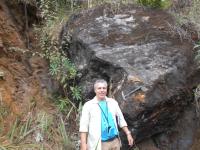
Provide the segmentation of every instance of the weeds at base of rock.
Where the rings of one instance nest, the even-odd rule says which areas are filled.
[[[0,149],[3,150],[25,150],[28,148],[34,150],[41,150],[45,149],[54,150],[59,150],[66,149],[66,147],[72,149],[74,149],[74,145],[71,141],[67,133],[68,133],[66,129],[66,122],[64,122],[63,117],[62,115],[56,116],[50,115],[43,111],[40,111],[35,115],[34,116],[30,114],[24,117],[28,117],[24,120],[17,118],[13,123],[9,130],[8,134],[6,135],[0,135]]]

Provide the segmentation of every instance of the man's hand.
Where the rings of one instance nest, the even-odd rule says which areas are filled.
[[[134,140],[130,132],[129,134],[128,132],[127,137],[128,143],[130,147],[133,146],[134,142]]]
[[[121,128],[123,129],[123,130],[127,136],[127,138],[129,146],[133,146],[134,142],[134,140],[132,136],[130,131],[129,130],[127,126],[125,126]]]

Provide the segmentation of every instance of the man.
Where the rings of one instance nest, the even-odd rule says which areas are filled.
[[[91,100],[85,103],[82,110],[82,113],[80,121],[80,126],[79,130],[81,139],[81,150],[120,150],[121,142],[120,144],[119,135],[117,124],[122,128],[125,133],[126,134],[129,145],[132,146],[134,141],[130,131],[128,130],[126,121],[125,120],[117,102],[117,101],[111,98],[106,97],[107,91],[107,83],[105,80],[101,79],[95,82],[94,86],[94,90],[96,94],[96,96]]]

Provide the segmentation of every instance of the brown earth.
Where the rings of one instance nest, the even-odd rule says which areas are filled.
[[[52,114],[56,112],[55,106],[51,105],[48,101],[48,88],[52,86],[51,78],[48,73],[48,65],[46,61],[42,58],[38,56],[32,56],[32,51],[27,49],[25,45],[25,36],[18,30],[24,28],[20,24],[16,24],[10,10],[7,6],[4,1],[0,1],[0,72],[4,73],[3,79],[0,79],[0,137],[0,142],[6,141],[5,135],[7,135],[17,117],[22,121],[26,121],[27,114],[34,113],[37,111],[42,110],[48,112],[48,114]],[[19,12],[18,17],[21,15]],[[23,22],[23,20],[20,21]]]

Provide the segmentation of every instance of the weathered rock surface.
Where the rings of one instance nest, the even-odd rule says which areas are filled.
[[[62,31],[61,39],[63,50],[67,52],[80,71],[80,85],[83,86],[85,97],[87,99],[94,97],[93,88],[93,81],[97,78],[105,78],[109,83],[109,95],[114,97],[118,101],[128,123],[130,129],[135,136],[137,141],[139,141],[157,134],[167,131],[181,115],[185,108],[191,104],[193,98],[191,89],[196,86],[199,74],[193,62],[193,57],[191,44],[177,37],[171,34],[177,32],[170,29],[169,24],[173,24],[173,20],[171,16],[163,11],[138,8],[130,5],[125,7],[109,6],[107,5],[73,15]],[[125,138],[122,133],[123,149],[127,149]],[[131,94],[127,94],[140,86],[139,90]],[[70,46],[66,40],[71,36]],[[186,146],[192,145],[190,141]]]

